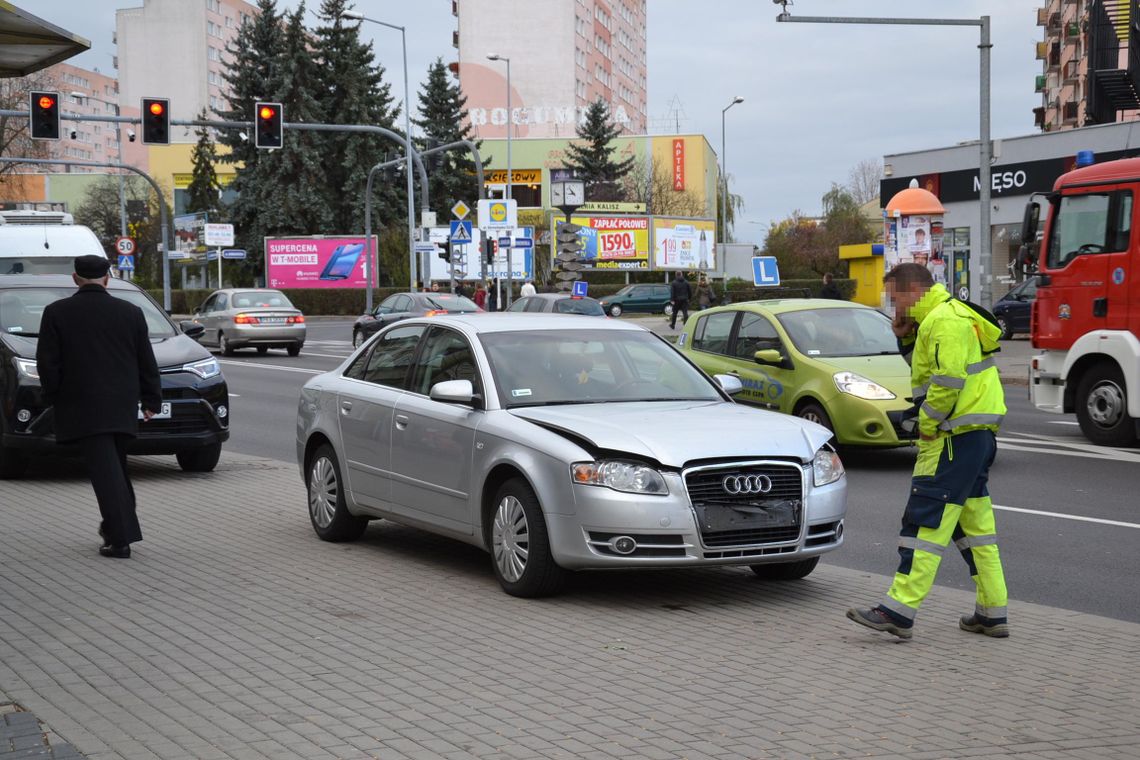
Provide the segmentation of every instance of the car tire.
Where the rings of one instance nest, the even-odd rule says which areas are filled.
[[[1077,386],[1077,394],[1074,402],[1076,414],[1082,433],[1094,444],[1119,447],[1132,445],[1136,439],[1135,419],[1127,414],[1128,405],[1126,387],[1122,373],[1114,363],[1100,362],[1089,369],[1083,376]]]
[[[800,406],[795,412],[795,416],[814,422],[821,425],[831,431],[833,440],[835,437],[834,427],[827,412],[821,405],[814,401],[810,401]]]
[[[609,317],[618,318],[623,314],[623,307],[619,304],[611,304],[608,308]]]
[[[320,446],[310,459],[306,472],[306,485],[309,516],[315,532],[320,539],[331,542],[344,542],[356,540],[362,535],[368,524],[368,518],[352,515],[346,506],[344,486],[337,458],[332,446],[326,443]]]
[[[181,469],[186,472],[210,472],[215,468],[220,458],[222,447],[221,443],[215,443],[207,446],[176,452],[176,459]]]
[[[219,352],[225,356],[234,356],[234,349],[230,343],[229,339],[225,336],[224,332],[219,332],[218,347]]]
[[[363,333],[359,330],[354,330],[352,340],[353,349],[358,348],[363,344],[364,340]]]
[[[287,346],[287,352],[290,357],[295,357],[299,355],[304,344],[299,343],[295,343]]]
[[[506,593],[516,597],[535,598],[555,594],[563,588],[568,578],[568,572],[555,563],[550,549],[549,538],[542,510],[537,497],[527,482],[519,477],[504,483],[497,491],[489,514],[488,539],[495,576]]]
[[[263,356],[267,354],[269,350],[267,346],[258,346],[256,348],[257,354]]]
[[[25,475],[29,462],[28,455],[24,452],[10,447],[0,447],[0,480],[8,480],[21,478]]]
[[[790,581],[802,579],[809,575],[818,565],[819,557],[812,557],[800,561],[780,563],[772,563],[751,565],[750,568],[755,575],[765,580],[780,581]]]
[[[998,337],[1002,340],[1008,340],[1013,337],[1013,333],[1007,321],[1004,317],[1000,316],[996,318],[997,323],[1001,330],[1001,335]]]

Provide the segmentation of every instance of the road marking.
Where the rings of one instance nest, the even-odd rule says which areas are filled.
[[[315,375],[327,372],[329,370],[294,367],[289,367],[277,365],[271,365],[252,362],[246,362],[226,360],[220,360],[220,363],[227,366],[234,366],[276,370],[290,372],[302,373]]]
[[[998,436],[997,440],[1004,449],[1037,453],[1047,452],[1054,455],[1089,458],[1130,463],[1140,463],[1140,452],[1135,450],[1101,446],[1077,440],[1026,433],[1016,433],[1022,438],[1014,438]]]
[[[316,353],[306,351],[302,353],[306,356],[326,358],[333,358],[342,360],[348,358],[352,354],[340,354],[336,355]]]
[[[1053,517],[1063,519],[1129,528],[1140,529],[1140,524],[1120,521],[1069,514],[1000,505],[994,504],[993,509],[997,510],[1042,516]]]
[[[1060,420],[1056,420],[1052,421],[1049,421],[1049,424],[1062,425],[1079,426],[1080,423],[1078,421]]]

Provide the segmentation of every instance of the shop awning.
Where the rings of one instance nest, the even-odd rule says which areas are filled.
[[[89,41],[36,17],[5,0],[0,0],[0,78],[19,77],[35,72],[88,50],[91,45]]]

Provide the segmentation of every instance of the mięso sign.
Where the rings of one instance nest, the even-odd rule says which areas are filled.
[[[1035,192],[1050,192],[1058,177],[1074,168],[1075,156],[1055,158],[993,166],[991,170],[991,197],[1028,195]],[[928,186],[928,178],[933,178],[939,200],[944,203],[975,201],[979,198],[980,186],[977,169],[967,169],[939,173],[891,177],[880,181],[880,202],[884,204],[898,192],[908,187],[911,179],[918,179],[920,186]],[[1138,150],[1099,152],[1096,157],[1098,163],[1138,155]]]

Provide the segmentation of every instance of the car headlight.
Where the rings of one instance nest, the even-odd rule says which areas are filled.
[[[219,364],[215,358],[211,358],[195,362],[182,365],[182,370],[193,373],[204,379],[208,379],[218,375],[221,371]]]
[[[39,380],[37,364],[35,360],[16,357],[15,362],[16,368],[19,376],[23,378]]]
[[[664,477],[655,469],[638,463],[619,461],[578,462],[571,466],[572,479],[574,483],[607,487],[617,491],[632,493],[655,495],[668,495],[668,490]]]
[[[835,482],[843,476],[845,471],[839,456],[836,452],[828,448],[824,448],[817,452],[812,462],[813,478],[814,485],[818,487]]]
[[[890,400],[896,398],[895,394],[881,385],[853,372],[843,371],[834,374],[833,378],[837,388],[844,393],[868,400]]]

